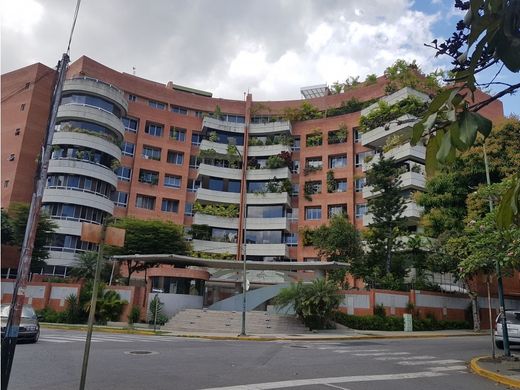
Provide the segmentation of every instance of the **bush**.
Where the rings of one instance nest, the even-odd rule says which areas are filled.
[[[139,322],[140,316],[140,307],[138,306],[133,306],[130,311],[130,312],[128,316],[128,323],[131,325],[135,323]]]
[[[379,304],[374,307],[374,315],[377,316],[382,317],[386,317],[386,312],[383,304]]]
[[[66,313],[64,312],[58,312],[53,309],[49,307],[45,307],[44,309],[40,310],[36,310],[37,315],[42,317],[41,320],[42,322],[57,323],[65,323],[67,322]]]
[[[399,317],[364,316],[349,315],[341,312],[335,312],[335,321],[347,327],[359,330],[404,331],[404,323],[403,318]],[[434,318],[418,319],[413,319],[413,331],[420,331],[447,330],[450,329],[471,329],[470,324],[466,321],[442,320],[437,320]]]

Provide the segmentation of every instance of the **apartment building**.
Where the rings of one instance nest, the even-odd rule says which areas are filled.
[[[80,222],[101,223],[108,215],[167,220],[184,226],[197,255],[242,259],[241,245],[244,241],[247,259],[261,261],[311,261],[317,259],[316,249],[303,245],[300,230],[324,225],[335,213],[344,213],[359,230],[370,223],[366,202],[373,194],[363,185],[368,157],[384,143],[389,134],[409,131],[412,122],[372,130],[362,135],[358,130],[360,116],[374,108],[337,115],[337,109],[349,100],[372,101],[383,98],[391,102],[412,94],[426,100],[428,96],[408,88],[385,98],[386,79],[380,76],[374,84],[361,86],[340,94],[306,93],[306,100],[274,101],[255,101],[251,94],[245,94],[244,100],[231,100],[213,97],[211,93],[169,83],[163,84],[111,69],[87,57],[82,57],[70,65],[59,111],[47,186],[44,194],[43,207],[59,225],[50,246],[51,255],[44,273],[65,275],[76,254],[95,247],[80,240]],[[2,97],[12,92],[14,97],[2,106],[2,208],[14,201],[28,202],[33,186],[28,177],[34,176],[34,160],[38,154],[48,116],[52,83],[38,74],[53,75],[52,69],[37,64],[2,75]],[[407,165],[410,171],[403,173],[403,190],[424,189],[424,147],[407,144],[388,152]],[[323,118],[290,122],[282,119],[287,109],[299,108],[304,101],[323,112]],[[420,210],[410,201],[405,212],[413,229],[417,224]],[[487,107],[491,119],[502,116],[501,102]],[[31,137],[17,138],[16,129],[34,129]],[[21,115],[16,111],[21,105],[30,108],[29,113]],[[23,148],[22,169],[18,166]],[[19,92],[26,84],[29,92]]]

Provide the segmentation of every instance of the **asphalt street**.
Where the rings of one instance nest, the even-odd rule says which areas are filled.
[[[158,336],[101,333],[94,333],[87,379],[87,389],[222,389],[306,389],[346,389],[350,390],[375,389],[395,390],[418,389],[464,389],[479,390],[505,388],[469,372],[467,362],[473,357],[489,354],[489,339],[485,337],[459,337],[428,339],[401,339],[315,342],[299,341],[254,342],[250,341],[219,341]],[[42,329],[40,340],[37,344],[22,344],[17,346],[9,390],[51,389],[78,389],[85,337],[85,332]]]

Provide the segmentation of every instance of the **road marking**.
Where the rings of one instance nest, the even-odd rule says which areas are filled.
[[[448,364],[463,363],[463,361],[459,360],[449,359],[445,359],[447,360],[433,360],[413,361],[402,361],[398,362],[398,364],[403,365],[409,365],[411,366],[416,365],[437,364],[441,365]]]
[[[408,352],[379,352],[377,353],[356,353],[352,355],[357,356],[375,356],[394,355],[410,355],[410,353]]]
[[[364,349],[366,350],[360,349],[352,349],[354,350],[346,349],[337,349],[332,351],[335,353],[346,353],[351,352],[349,353],[360,352],[381,352],[388,351],[385,349]]]
[[[323,385],[334,388],[342,390],[349,390],[349,389],[342,387],[330,384],[323,384]]]
[[[39,341],[47,342],[60,343],[68,343],[73,341],[60,340],[54,339],[48,339],[40,336]]]
[[[435,359],[435,356],[422,355],[420,356],[400,356],[380,357],[376,357],[375,360],[382,361],[404,360],[420,360],[431,359]]]
[[[366,382],[411,379],[443,376],[448,375],[441,372],[426,371],[426,372],[403,373],[397,374],[388,374],[361,376],[356,376],[334,377],[282,381],[231,386],[210,388],[206,388],[201,390],[265,390],[286,388],[313,385],[328,385],[336,383]]]
[[[454,366],[446,367],[439,366],[441,367],[433,367],[429,368],[430,371],[437,372],[452,371],[465,370],[468,368],[464,365],[458,365]]]

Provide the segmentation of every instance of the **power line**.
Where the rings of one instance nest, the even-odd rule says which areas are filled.
[[[67,54],[68,56],[70,52],[70,48],[74,31],[78,15],[81,2],[81,0],[77,0],[76,7],[74,15],[70,33],[69,38],[67,49]]]
[[[10,94],[1,99],[2,103],[17,95],[21,93],[27,89],[26,85],[23,86],[23,87],[18,90],[14,91]],[[49,69],[34,81],[29,83],[29,85],[35,85],[45,77],[51,73],[55,72],[55,69]]]

